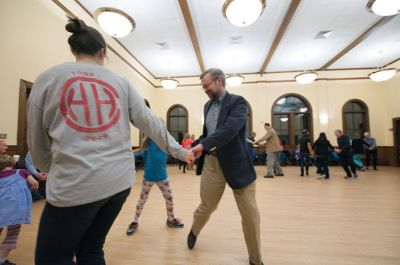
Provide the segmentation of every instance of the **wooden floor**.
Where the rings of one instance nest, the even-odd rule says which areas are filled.
[[[258,174],[257,187],[257,196],[261,217],[262,251],[265,265],[400,265],[400,168],[388,167],[381,167],[379,171],[361,172],[358,179],[344,180],[342,170],[337,167],[332,168],[331,180],[325,181],[317,180],[315,175],[303,178],[298,175],[299,168],[289,167],[284,168],[286,176],[273,179],[264,179],[265,168],[260,166],[256,168]],[[192,214],[199,202],[199,177],[192,172],[183,175],[176,167],[171,167],[169,172],[174,194],[176,216],[182,219],[186,226],[182,229],[167,228],[165,224],[166,218],[164,202],[160,192],[154,187],[140,219],[139,229],[135,235],[129,237],[125,235],[127,225],[131,222],[139,192],[142,172],[138,173],[137,183],[108,236],[105,248],[107,265],[131,265],[178,264],[223,265],[241,264],[248,265],[247,254],[242,232],[240,218],[231,190],[227,187],[219,207],[199,237],[194,250],[187,250],[186,239],[192,220]],[[36,202],[33,209],[33,225],[24,225],[16,251],[12,252],[10,259],[18,265],[32,265],[36,233],[43,202]]]

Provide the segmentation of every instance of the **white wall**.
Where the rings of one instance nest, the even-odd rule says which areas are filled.
[[[19,86],[20,78],[33,82],[39,73],[54,65],[67,61],[75,60],[70,51],[67,40],[70,34],[64,30],[67,19],[65,13],[51,1],[47,0],[1,0],[0,5],[0,30],[2,37],[0,44],[0,79],[2,83],[0,87],[0,133],[7,133],[9,145],[15,145],[17,141]],[[150,85],[112,52],[108,50],[108,59],[105,66],[117,73],[124,76],[134,85],[141,95],[151,101],[154,94],[154,88]],[[134,129],[131,138],[134,145],[138,145],[138,131]]]

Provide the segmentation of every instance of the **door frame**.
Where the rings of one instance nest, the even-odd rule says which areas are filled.
[[[24,156],[27,153],[28,149],[26,141],[23,139],[26,139],[26,135],[27,119],[26,109],[27,99],[29,96],[33,84],[32,82],[21,79],[20,78],[19,100],[18,120],[17,143],[17,151],[18,155]]]
[[[393,129],[394,145],[396,156],[396,162],[397,166],[400,166],[400,160],[399,162],[400,152],[400,139],[398,139],[397,135],[396,122],[400,122],[400,117],[399,117],[391,119],[393,120]]]

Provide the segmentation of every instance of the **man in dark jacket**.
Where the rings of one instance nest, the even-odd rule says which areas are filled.
[[[226,183],[232,188],[239,211],[242,217],[242,227],[248,251],[250,264],[262,265],[260,237],[260,217],[255,197],[256,191],[256,174],[248,154],[245,132],[248,108],[244,98],[230,94],[225,89],[225,75],[220,69],[209,69],[202,74],[200,79],[204,90],[211,100],[205,104],[204,111],[205,122],[202,136],[193,145],[192,151],[199,160],[197,173],[202,174],[200,188],[201,203],[195,211],[193,223],[188,238],[188,247],[192,249],[200,232],[217,206],[225,189]]]
[[[339,160],[342,166],[346,173],[346,176],[343,178],[351,178],[353,173],[354,178],[355,178],[359,177],[356,171],[356,166],[353,160],[353,156],[351,151],[351,147],[349,137],[345,136],[341,130],[336,130],[335,132],[336,138],[337,136],[338,147],[335,151],[339,154]],[[351,168],[351,172],[349,168],[349,166]]]

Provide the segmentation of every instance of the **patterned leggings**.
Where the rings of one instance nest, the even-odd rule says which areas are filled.
[[[12,225],[7,227],[7,234],[4,240],[0,245],[0,250],[8,250],[15,249],[20,231],[21,225],[19,224],[17,225]],[[2,234],[3,228],[0,228],[0,235]]]
[[[136,207],[136,212],[134,220],[137,223],[145,203],[146,203],[149,193],[151,189],[154,184],[157,184],[163,195],[166,202],[166,207],[168,219],[170,221],[174,220],[173,204],[173,200],[172,191],[169,184],[169,180],[165,180],[157,182],[152,182],[145,180],[143,180],[143,182],[141,194]]]

